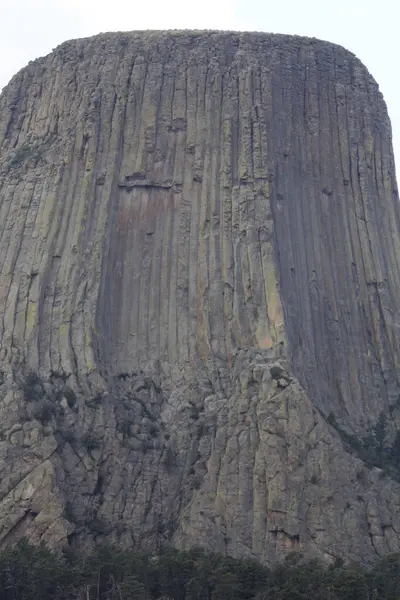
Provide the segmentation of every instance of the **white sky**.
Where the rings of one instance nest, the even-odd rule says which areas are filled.
[[[400,79],[397,68],[400,57],[398,38],[399,34],[400,0],[203,0],[197,1],[175,0],[0,0],[0,89],[8,82],[11,76],[33,59],[48,53],[57,45],[69,39],[87,36],[106,31],[145,29],[225,29],[287,33],[311,36],[341,44],[356,54],[368,68],[379,84],[387,103],[392,122],[397,163],[400,164]]]

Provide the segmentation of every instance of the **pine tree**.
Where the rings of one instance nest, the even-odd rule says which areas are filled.
[[[387,416],[382,410],[376,424],[372,429],[372,433],[374,437],[376,449],[380,457],[382,457],[384,452],[387,433]]]

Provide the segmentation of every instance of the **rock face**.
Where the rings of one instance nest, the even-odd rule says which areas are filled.
[[[345,49],[320,41],[289,36],[208,32],[143,32],[110,34],[65,43],[48,56],[31,63],[13,78],[0,97],[0,538],[3,546],[24,536],[56,546],[67,543],[82,547],[108,538],[122,545],[156,549],[168,543],[184,548],[198,545],[273,562],[294,549],[332,561],[335,557],[366,561],[386,552],[400,550],[400,484],[376,468],[368,468],[337,431],[362,436],[382,411],[390,415],[390,435],[394,435],[399,420],[400,218],[388,113],[376,83],[357,59]]]

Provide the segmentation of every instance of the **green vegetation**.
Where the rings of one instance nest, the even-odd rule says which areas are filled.
[[[117,422],[116,427],[117,432],[122,434],[123,435],[123,439],[129,438],[131,435],[131,427],[132,423],[128,421],[121,421]]]
[[[388,431],[387,418],[386,414],[382,411],[379,416],[377,423],[371,427],[367,435],[360,438],[345,431],[340,427],[332,413],[327,418],[328,423],[336,429],[344,442],[348,445],[349,449],[356,453],[366,464],[369,467],[376,467],[380,468],[390,477],[400,482],[400,431],[397,431],[391,444],[388,439]]]
[[[316,561],[304,561],[300,555],[291,555],[282,563],[270,569],[250,559],[237,560],[225,555],[207,553],[198,548],[187,552],[169,549],[161,552],[156,556],[132,551],[123,551],[111,546],[100,547],[91,553],[79,554],[70,549],[61,554],[54,554],[44,547],[35,548],[24,540],[16,548],[4,550],[0,553],[0,599],[5,600],[157,600],[163,597],[178,600],[307,600],[311,597],[315,600],[398,600],[400,585],[400,555],[392,555],[380,560],[372,569],[364,569],[357,565],[346,566],[338,559],[334,565],[327,567]]]
[[[31,371],[26,376],[22,384],[22,388],[24,396],[24,400],[27,402],[37,402],[42,399],[45,393],[42,382],[39,376],[35,372]]]
[[[84,446],[89,453],[101,447],[101,440],[91,431],[89,431],[84,434],[81,439],[81,445]]]
[[[50,401],[39,402],[33,413],[35,418],[39,421],[44,425],[52,420],[52,418],[55,413],[55,407]]]
[[[72,409],[75,405],[77,400],[76,399],[76,395],[72,389],[68,386],[65,386],[63,393],[67,401],[68,406]]]
[[[21,387],[26,406],[22,411],[21,418],[25,420],[29,420],[33,418],[42,423],[43,427],[53,420],[53,418],[57,421],[63,420],[65,410],[60,403],[62,396],[62,390],[56,389],[47,389],[45,384],[36,372],[30,371],[21,383]]]
[[[165,449],[163,459],[163,463],[168,473],[171,473],[177,465],[177,456],[176,451],[172,446],[170,443]]]
[[[44,149],[36,144],[26,142],[19,147],[16,151],[10,162],[10,167],[19,167],[22,163],[31,159],[36,159],[36,163],[41,157]]]
[[[101,394],[97,394],[97,395],[91,398],[89,398],[85,400],[85,404],[90,408],[96,408],[100,406],[102,402],[102,398]]]

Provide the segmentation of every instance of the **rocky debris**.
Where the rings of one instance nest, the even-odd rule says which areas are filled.
[[[68,543],[82,548],[107,538],[122,545],[156,549],[167,542],[185,548],[197,543],[212,549],[274,561],[294,549],[332,561],[337,557],[365,561],[399,548],[399,484],[379,469],[371,469],[347,447],[340,430],[363,435],[383,410],[391,414],[392,435],[398,427],[398,300],[400,296],[399,209],[388,114],[378,86],[357,58],[342,48],[318,40],[279,35],[208,32],[135,32],[103,35],[65,43],[48,56],[33,62],[14,77],[0,97],[0,540],[4,546],[24,536],[56,546]]]

